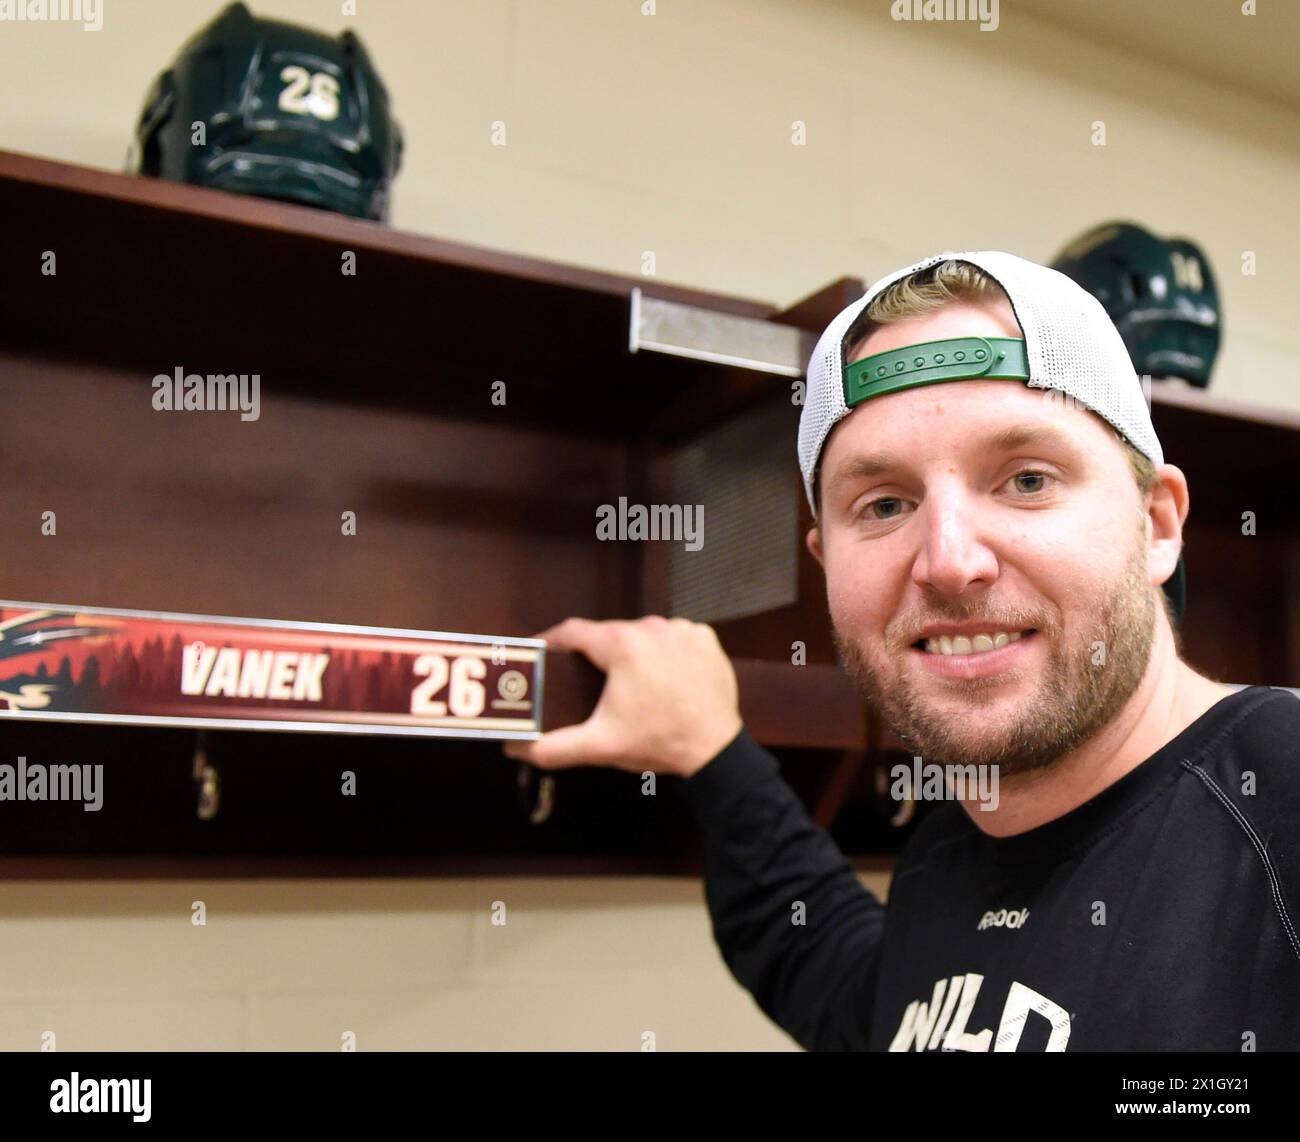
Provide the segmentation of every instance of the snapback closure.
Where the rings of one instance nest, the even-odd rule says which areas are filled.
[[[1012,379],[1029,381],[1025,343],[1022,339],[969,336],[922,343],[887,351],[867,357],[844,368],[845,403],[849,407],[876,396],[926,384],[966,379]]]

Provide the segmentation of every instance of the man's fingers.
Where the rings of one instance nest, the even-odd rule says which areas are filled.
[[[571,617],[535,636],[546,641],[549,647],[580,651],[599,668],[607,672],[622,624],[611,621],[597,621],[576,617]]]
[[[561,727],[544,734],[541,738],[531,741],[507,742],[502,751],[509,757],[530,762],[541,769],[553,769],[581,765],[609,764],[610,752],[607,744],[602,741],[588,721],[576,725]]]

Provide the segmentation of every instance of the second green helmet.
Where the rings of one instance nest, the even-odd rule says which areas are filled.
[[[1154,378],[1181,377],[1196,387],[1207,387],[1221,340],[1222,316],[1219,295],[1210,265],[1202,250],[1188,239],[1162,239],[1137,224],[1113,221],[1094,228],[1072,242],[1052,261],[1052,268],[1061,271],[1097,297],[1120,332],[1137,372]]]

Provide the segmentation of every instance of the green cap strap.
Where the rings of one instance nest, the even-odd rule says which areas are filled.
[[[844,367],[845,402],[848,407],[880,395],[933,383],[967,379],[1011,379],[1028,381],[1029,375],[1024,341],[1020,339],[972,336],[927,342],[879,353]]]

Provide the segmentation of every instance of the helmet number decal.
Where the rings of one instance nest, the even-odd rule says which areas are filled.
[[[1203,280],[1200,262],[1196,257],[1185,254],[1179,251],[1172,251],[1171,256],[1175,278],[1179,287],[1198,293],[1203,290]]]
[[[278,97],[278,106],[281,110],[300,115],[310,115],[323,121],[335,120],[339,113],[339,81],[327,72],[309,72],[306,68],[296,65],[290,65],[283,68],[279,78],[287,84]]]

